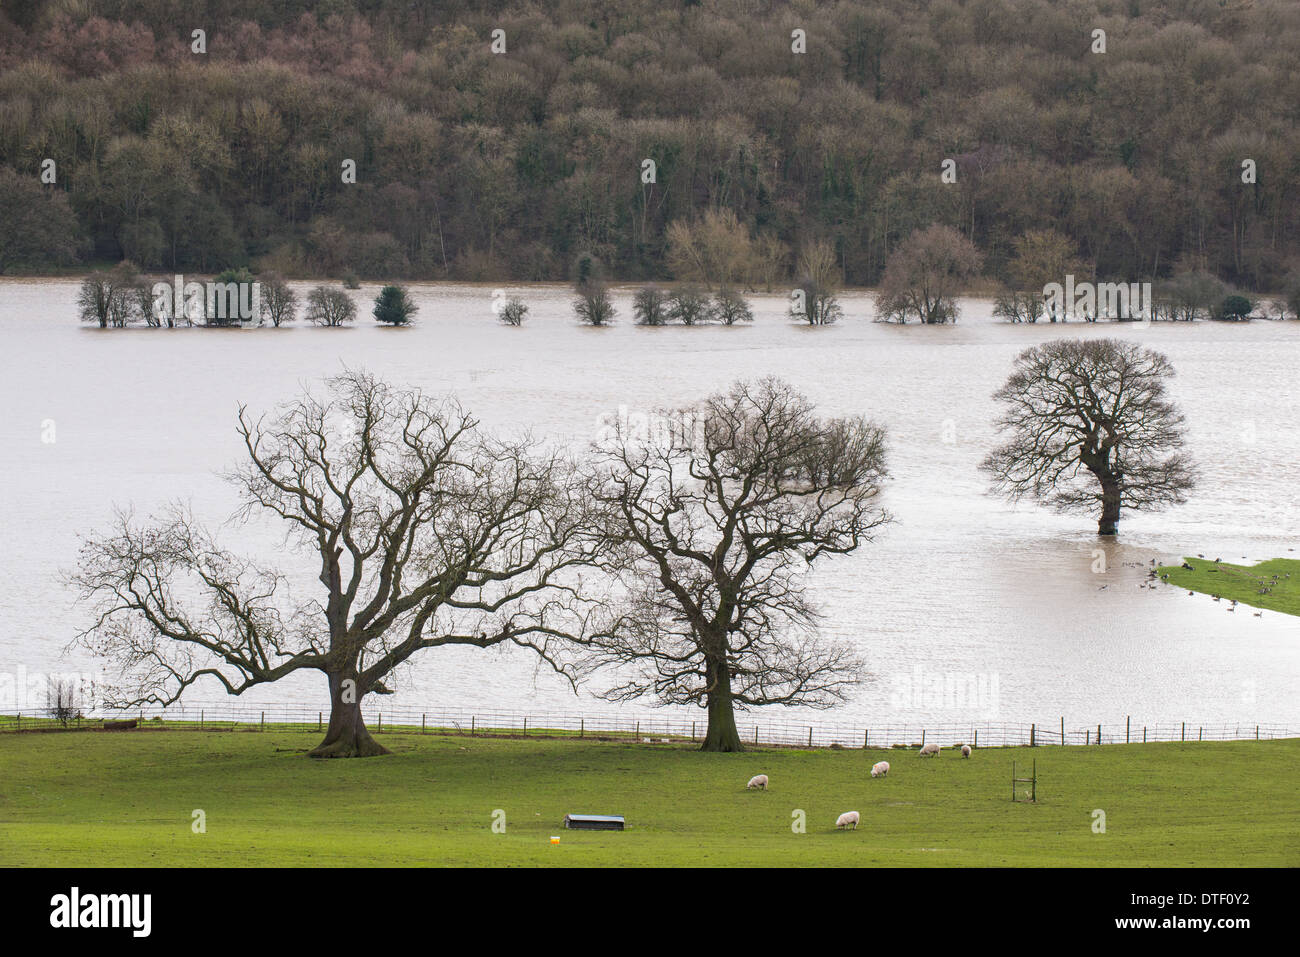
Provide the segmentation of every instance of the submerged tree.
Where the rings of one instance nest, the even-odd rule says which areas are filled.
[[[836,703],[858,676],[858,662],[847,648],[816,641],[813,632],[819,616],[804,596],[804,576],[820,557],[854,551],[889,519],[875,504],[885,473],[884,431],[862,419],[821,419],[806,398],[778,380],[739,384],[674,417],[693,424],[670,442],[647,442],[633,434],[619,434],[599,448],[592,498],[611,510],[610,538],[626,552],[625,580],[632,606],[623,627],[595,642],[602,659],[632,668],[632,676],[607,694],[618,701],[650,694],[667,703],[691,703],[708,708],[705,751],[741,751],[734,709],[775,704],[821,707]]]
[[[385,285],[376,299],[373,308],[372,313],[376,321],[391,326],[403,326],[409,324],[418,309],[405,288],[399,285]]]
[[[1061,339],[1028,349],[1018,355],[1012,376],[994,397],[1007,406],[998,424],[1011,438],[988,456],[981,466],[992,478],[995,489],[1016,500],[1028,495],[1062,511],[1100,512],[1098,531],[1100,535],[1116,535],[1122,508],[1155,509],[1182,503],[1195,481],[1194,469],[1181,451],[1183,416],[1165,396],[1165,382],[1175,374],[1165,355],[1119,339],[1077,340]]]
[[[829,241],[821,240],[810,243],[802,250],[798,261],[799,278],[791,299],[790,312],[791,318],[805,322],[810,325],[826,325],[835,323],[843,314],[837,295],[841,277],[833,246]]]
[[[533,648],[562,673],[570,673],[556,642],[587,637],[599,615],[596,602],[580,595],[574,583],[583,567],[598,560],[605,548],[570,462],[527,441],[507,441],[480,434],[474,419],[454,404],[392,388],[363,373],[349,372],[331,380],[327,398],[305,395],[267,422],[239,410],[239,428],[249,460],[232,475],[248,515],[267,515],[283,521],[290,538],[318,564],[319,600],[294,602],[287,593],[286,575],[230,553],[178,506],[151,525],[121,514],[110,534],[85,540],[73,582],[95,607],[95,619],[79,640],[117,663],[124,680],[116,704],[173,703],[195,682],[210,676],[233,695],[306,669],[324,674],[330,698],[329,728],[313,757],[371,756],[386,752],[367,732],[360,708],[367,693],[386,694],[385,678],[422,649],[451,645],[493,646],[509,642]]]
[[[356,304],[347,293],[339,289],[322,285],[314,288],[310,293],[307,300],[306,319],[318,325],[328,327],[340,327],[355,319],[357,311]]]
[[[606,284],[597,278],[578,283],[575,289],[577,297],[573,303],[575,313],[583,324],[594,326],[606,326],[612,323],[617,314],[617,310],[613,303]]]
[[[881,320],[904,322],[911,316],[927,324],[955,322],[958,315],[956,298],[964,283],[976,275],[980,267],[980,256],[972,243],[958,231],[948,226],[936,224],[910,234],[889,258],[876,298],[877,314]]]

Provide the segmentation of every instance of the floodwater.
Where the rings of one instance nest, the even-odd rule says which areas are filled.
[[[583,445],[595,437],[604,413],[645,411],[698,398],[741,377],[780,374],[832,414],[865,413],[889,428],[891,479],[884,502],[897,519],[857,554],[820,563],[812,579],[827,636],[856,644],[871,672],[848,702],[828,713],[770,710],[758,719],[797,718],[865,726],[986,719],[1095,725],[1100,722],[1279,723],[1300,729],[1300,622],[1278,614],[1225,613],[1225,606],[1168,586],[1142,587],[1148,562],[1199,553],[1235,562],[1300,556],[1300,323],[1011,326],[992,319],[988,301],[965,301],[959,323],[943,328],[873,324],[866,295],[845,295],[845,320],[816,330],[789,323],[781,296],[753,296],[756,320],[751,327],[639,328],[630,323],[630,290],[618,290],[619,324],[603,330],[579,327],[559,286],[515,288],[533,309],[523,328],[500,327],[491,314],[492,286],[421,285],[411,288],[420,311],[412,329],[376,328],[368,315],[377,286],[356,291],[361,318],[354,328],[96,330],[76,322],[76,281],[0,281],[1,399],[0,675],[96,669],[93,658],[64,648],[86,617],[60,579],[75,563],[79,533],[105,525],[117,504],[144,514],[174,499],[189,501],[198,517],[218,524],[232,513],[237,499],[217,474],[241,457],[234,425],[237,404],[268,410],[347,362],[403,385],[453,393],[489,427]],[[1094,519],[991,498],[976,465],[996,440],[992,399],[1019,349],[1056,337],[1130,336],[1167,354],[1179,373],[1170,390],[1186,414],[1188,444],[1203,479],[1188,503],[1165,513],[1126,514],[1118,542],[1099,546]],[[393,706],[603,713],[620,707],[572,691],[520,649],[501,653],[459,648],[429,650],[398,678]],[[264,527],[230,527],[222,539],[266,559],[308,564],[311,558],[286,555],[269,520]],[[312,673],[245,696],[245,703],[293,701],[314,708],[325,698],[324,680]],[[945,678],[981,693],[935,697],[931,682]],[[216,685],[193,690],[194,698],[222,698]]]

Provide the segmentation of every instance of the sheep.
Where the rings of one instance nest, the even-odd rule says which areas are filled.
[[[836,823],[836,828],[846,828],[851,825],[855,831],[860,819],[858,811],[848,811],[839,816]]]
[[[971,754],[971,747],[968,745],[962,745],[961,749],[961,753],[963,758],[969,758]]]
[[[940,752],[941,749],[939,745],[932,742],[924,745],[919,752],[919,756],[937,756]]]
[[[871,777],[874,778],[886,776],[888,774],[890,767],[889,763],[884,760],[873,765],[871,769]]]
[[[759,788],[767,790],[769,780],[767,774],[759,774],[750,779],[746,786],[747,789]]]

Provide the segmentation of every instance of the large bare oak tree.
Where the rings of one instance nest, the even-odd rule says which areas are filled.
[[[1098,533],[1116,535],[1123,508],[1156,509],[1182,503],[1195,481],[1194,469],[1182,450],[1184,417],[1166,396],[1165,383],[1175,372],[1165,355],[1120,339],[1075,340],[1060,339],[1027,349],[1017,357],[1013,374],[994,397],[1006,406],[998,424],[1009,436],[982,464],[997,490],[1016,500],[1028,495],[1062,511],[1099,512]]]
[[[82,642],[116,661],[124,678],[116,704],[173,703],[198,680],[209,676],[234,695],[305,669],[321,672],[329,685],[329,728],[313,757],[352,757],[386,753],[367,731],[360,708],[365,694],[387,692],[383,679],[422,649],[455,644],[485,647],[508,642],[531,647],[567,674],[558,652],[567,639],[590,639],[601,612],[583,593],[582,568],[599,561],[604,549],[572,463],[526,439],[509,441],[484,435],[470,416],[453,403],[390,387],[367,374],[350,371],[332,380],[323,399],[308,393],[267,420],[253,418],[241,407],[238,422],[248,461],[233,474],[246,517],[269,516],[281,523],[319,571],[320,599],[295,603],[287,593],[286,576],[226,551],[180,507],[148,525],[121,514],[111,533],[85,540],[74,582],[96,610]]]
[[[876,502],[885,473],[884,431],[860,418],[820,419],[811,403],[785,383],[771,379],[738,385],[676,415],[675,441],[657,442],[623,431],[599,448],[592,497],[611,511],[610,539],[624,548],[631,609],[621,627],[594,642],[602,658],[621,665],[627,678],[607,694],[617,701],[649,694],[666,703],[689,703],[707,707],[706,751],[741,751],[734,709],[774,704],[827,706],[839,700],[858,675],[859,664],[848,648],[816,640],[817,612],[805,599],[804,578],[810,566],[825,555],[852,553],[889,519]]]

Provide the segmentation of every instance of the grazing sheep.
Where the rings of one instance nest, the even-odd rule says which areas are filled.
[[[871,777],[874,778],[886,776],[888,774],[890,767],[889,763],[884,760],[873,765],[871,769]]]
[[[850,824],[855,831],[859,821],[859,812],[855,811],[851,811],[841,814],[838,818],[836,824],[837,829],[850,827]]]
[[[939,745],[934,743],[927,743],[919,751],[919,756],[935,756],[939,754],[941,749]]]
[[[971,754],[971,747],[968,745],[963,745],[961,748],[961,753],[963,758],[969,758]]]
[[[768,776],[763,774],[753,776],[746,785],[747,789],[760,788],[766,791],[769,781]]]

